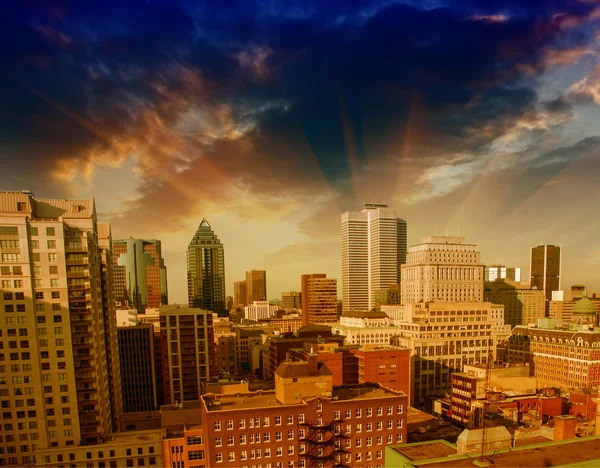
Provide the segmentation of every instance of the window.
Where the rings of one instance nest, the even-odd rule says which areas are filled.
[[[362,417],[362,409],[356,409],[356,418],[358,418]]]
[[[276,452],[276,456],[279,457],[283,456],[283,448],[281,447],[277,447]]]
[[[288,415],[287,418],[287,424],[293,424],[293,415]]]
[[[398,419],[397,422],[397,428],[402,428],[403,426],[403,421],[402,419]]]
[[[49,273],[52,275],[58,275],[58,266],[50,266],[49,269]]]
[[[247,460],[248,454],[247,456],[247,452],[248,451],[244,450],[240,452],[240,460],[244,461]]]
[[[55,236],[55,228],[53,227],[47,227],[46,230],[46,235],[49,236]]]
[[[60,299],[60,291],[52,291],[51,295],[52,299]]]
[[[39,291],[35,293],[35,299],[38,300],[43,300],[44,298],[44,293],[40,291]]]
[[[383,441],[382,436],[377,436],[377,445],[382,445],[383,443]]]
[[[38,236],[38,227],[30,227],[30,235],[33,236]]]
[[[221,437],[216,437],[214,440],[216,448],[217,447],[221,447],[222,445],[222,441]]]
[[[383,451],[382,450],[378,450],[376,453],[377,457],[377,459],[382,459],[383,453]]]
[[[264,417],[263,420],[263,427],[269,427],[270,425],[270,417]]]
[[[282,432],[279,431],[275,433],[275,440],[278,441],[282,441]]]
[[[4,300],[12,300],[13,296],[13,294],[9,292],[5,292],[4,294],[3,292],[3,296]]]
[[[372,416],[372,408],[367,408],[366,411],[366,417],[368,417]]]
[[[389,444],[393,443],[393,437],[390,433],[390,435],[387,435],[387,438],[386,443]]]
[[[234,428],[234,424],[233,420],[228,420],[227,423],[227,428],[228,430],[232,430]]]
[[[187,445],[201,445],[203,444],[203,440],[202,436],[188,436],[187,439]]]
[[[22,289],[24,284],[23,280],[14,280],[14,288],[17,288]]]
[[[387,423],[387,429],[393,429],[393,422],[392,420],[388,420]]]
[[[235,452],[229,452],[228,455],[228,461],[230,462],[234,462],[235,460]]]
[[[59,287],[59,279],[50,279],[50,286],[53,287]]]
[[[223,458],[222,453],[217,453],[216,452],[215,457],[217,463],[221,463],[223,462]]]
[[[288,430],[288,440],[294,440],[294,431],[292,430]]]
[[[387,409],[387,415],[393,415],[393,406],[388,406]]]
[[[360,424],[356,424],[355,431],[355,432],[359,433],[362,432],[362,424],[358,423]]]
[[[378,407],[377,410],[377,416],[382,416],[383,414],[383,407]]]
[[[61,304],[59,303],[52,303],[52,310],[55,311],[61,311]]]
[[[270,458],[271,456],[271,449],[269,448],[265,448],[264,450],[264,454],[265,458]]]
[[[245,423],[245,419],[241,419],[240,421],[239,419],[239,429],[245,429],[246,425]]]
[[[303,414],[299,414],[298,417],[298,423],[303,424],[305,421],[305,415]]]
[[[240,445],[244,445],[248,442],[247,441],[246,435],[240,435],[239,438],[239,443]]]
[[[295,446],[292,445],[288,446],[288,455],[294,455],[294,447]]]
[[[275,425],[281,425],[281,416],[275,416]]]
[[[266,432],[268,433],[264,433],[263,436],[264,442],[268,443],[269,441],[270,443],[270,433]]]
[[[322,403],[318,402],[320,403],[317,403],[317,407],[316,411],[321,412],[323,410],[323,406]]]
[[[50,249],[55,249],[56,247],[56,240],[48,240],[47,243],[47,247]]]
[[[228,436],[227,445],[229,446],[233,446],[234,444],[234,436]]]
[[[361,448],[362,446],[362,440],[361,438],[357,438],[356,440],[355,438],[355,447],[357,448]]]
[[[382,421],[378,421],[377,424],[377,431],[381,431],[383,428],[383,423]]]
[[[17,304],[16,307],[17,312],[26,312],[26,308],[25,304]]]
[[[48,253],[48,261],[52,262],[56,262],[58,261],[56,253]]]
[[[397,408],[397,414],[402,414],[403,412],[403,405],[398,405]]]
[[[367,437],[366,440],[366,446],[372,446],[372,437]]]
[[[402,433],[400,433],[396,435],[396,442],[398,443],[402,443],[403,439],[402,438]]]

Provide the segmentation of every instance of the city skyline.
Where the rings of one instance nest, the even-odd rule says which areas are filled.
[[[203,217],[209,219],[226,247],[227,294],[233,294],[233,282],[251,268],[268,270],[270,298],[279,297],[282,291],[299,289],[300,275],[317,271],[341,281],[339,215],[366,202],[385,202],[409,223],[408,245],[446,225],[480,245],[484,264],[507,264],[528,271],[528,249],[539,244],[562,245],[562,284],[587,283],[591,290],[600,290],[600,244],[595,235],[600,224],[592,215],[599,192],[594,175],[598,172],[600,137],[595,123],[600,115],[598,95],[598,10],[594,2],[504,2],[362,2],[358,6],[274,2],[271,7],[249,3],[198,9],[190,1],[155,2],[142,8],[135,2],[111,2],[111,8],[89,5],[85,8],[57,1],[39,3],[39,8],[9,7],[5,16],[6,43],[16,48],[1,59],[9,73],[0,77],[0,95],[7,104],[1,112],[3,168],[0,185],[5,190],[31,189],[39,197],[88,199],[95,195],[100,219],[112,222],[114,238],[160,238],[173,302],[186,302],[185,245]],[[583,218],[585,228],[572,229]]]

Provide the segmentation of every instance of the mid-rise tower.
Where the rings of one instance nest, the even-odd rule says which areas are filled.
[[[559,291],[561,284],[560,280],[561,266],[561,247],[553,245],[542,245],[531,248],[530,267],[530,278],[531,286],[545,291],[546,301],[552,300],[552,291]]]

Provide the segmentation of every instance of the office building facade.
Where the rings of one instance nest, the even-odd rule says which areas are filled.
[[[343,311],[358,310],[363,310],[375,307],[376,299],[376,291],[386,289],[391,285],[400,283],[401,274],[400,267],[406,261],[407,243],[407,225],[405,221],[397,217],[395,210],[389,209],[387,204],[370,204],[364,203],[360,212],[345,212],[341,218],[342,266],[342,297]]]
[[[545,291],[546,299],[548,301],[552,300],[552,291],[557,291],[561,289],[561,247],[553,245],[542,245],[531,248],[530,265],[530,283],[532,287]]]
[[[336,322],[338,313],[337,292],[337,279],[326,278],[326,274],[310,274],[301,276],[302,292],[302,313],[304,325]]]
[[[239,282],[234,282],[234,307],[242,306],[242,307],[247,305],[247,296],[246,281],[241,281]]]
[[[492,282],[498,279],[504,279],[509,280],[515,282],[521,282],[521,268],[515,268],[507,267],[503,265],[486,265],[484,272],[484,282]]]
[[[121,308],[132,308],[143,314],[146,308],[156,308],[162,305],[168,304],[167,273],[162,256],[160,240],[148,239],[131,239],[114,240],[113,245],[113,255],[114,291],[115,299]]]
[[[301,298],[301,292],[293,291],[287,292],[282,292],[282,309],[301,309],[302,305]]]
[[[544,291],[529,287],[529,283],[518,283],[508,280],[502,280],[498,279],[494,281],[485,283],[485,300],[496,304],[500,304],[504,305],[504,309],[505,323],[515,326],[520,325],[536,324],[539,319],[545,317],[546,300]]]
[[[199,308],[216,313],[220,316],[227,316],[225,300],[225,275],[224,252],[223,246],[206,219],[203,219],[188,247],[187,254],[188,300],[189,308]]]
[[[246,301],[245,305],[251,305],[255,301],[267,301],[266,271],[262,270],[252,270],[246,272],[246,278],[245,282],[246,286]]]

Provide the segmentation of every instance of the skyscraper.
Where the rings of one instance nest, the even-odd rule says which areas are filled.
[[[545,291],[547,301],[552,300],[552,291],[556,291],[560,290],[561,256],[561,250],[560,246],[550,245],[542,245],[531,248],[530,267],[530,276],[531,288],[536,287]]]
[[[246,272],[246,305],[251,305],[255,301],[263,301],[267,300],[266,271],[262,270],[252,270]]]
[[[341,218],[342,242],[342,299],[344,311],[355,310],[363,310],[375,307],[376,297],[376,291],[386,289],[393,284],[401,283],[401,265],[406,262],[407,242],[407,222],[396,216],[396,211],[388,208],[387,204],[364,203],[360,212],[345,212]]]
[[[301,293],[296,291],[290,291],[288,292],[282,292],[282,308],[284,309],[301,308]]]
[[[2,359],[11,364],[0,363],[0,388],[2,392],[5,420],[12,419],[14,423],[4,425],[0,445],[9,465],[31,465],[36,450],[54,447],[59,448],[94,442],[113,431],[113,422],[121,419],[120,408],[111,406],[109,373],[114,373],[112,380],[120,383],[119,369],[107,361],[116,347],[112,341],[116,335],[109,328],[114,322],[102,306],[111,302],[109,294],[111,286],[109,231],[99,232],[94,201],[38,199],[27,193],[0,192],[0,269],[1,283],[0,306],[2,313]]]
[[[225,280],[224,251],[223,246],[218,238],[214,233],[208,222],[204,217],[188,247],[187,255],[188,299],[189,307],[199,308],[217,313],[220,316],[227,316],[225,304]]]
[[[302,291],[301,292],[303,325],[323,323],[331,323],[337,320],[337,279],[326,278],[326,274],[308,274],[301,276]]]
[[[234,307],[247,305],[247,296],[246,281],[240,281],[238,282],[234,282]]]
[[[131,239],[117,240],[113,242],[115,298],[122,306],[134,308],[140,313],[145,313],[145,308],[155,308],[168,303],[167,282],[166,268],[161,253],[161,241],[152,239]]]

